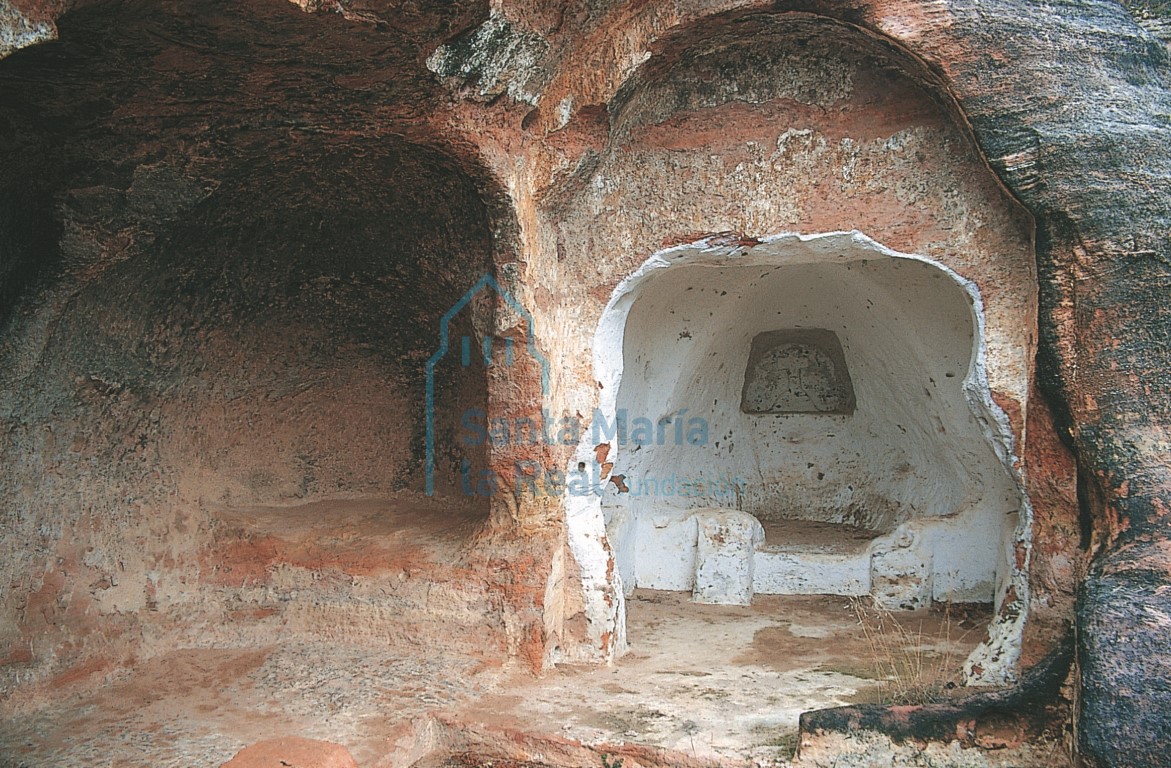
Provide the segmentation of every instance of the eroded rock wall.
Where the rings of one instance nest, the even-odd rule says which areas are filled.
[[[659,43],[659,51],[601,107],[583,108],[575,119],[532,129],[550,131],[525,170],[532,182],[536,221],[527,230],[525,298],[536,306],[538,337],[555,363],[550,411],[554,414],[592,414],[599,401],[594,336],[604,303],[618,284],[661,247],[715,232],[741,232],[746,241],[776,233],[860,230],[887,246],[940,261],[976,283],[984,299],[987,372],[994,398],[1006,412],[1018,447],[1023,444],[1036,334],[1036,301],[1030,220],[998,184],[946,101],[932,97],[925,73],[848,27],[804,16],[747,16],[672,35]],[[776,504],[764,488],[755,488],[754,509]],[[621,445],[601,460],[623,473]],[[819,495],[789,482],[784,492],[814,499]],[[713,425],[711,439],[728,443],[724,425]],[[622,386],[638,388],[638,373]],[[659,419],[659,411],[629,415]],[[712,404],[695,404],[701,414]],[[736,379],[741,370],[721,374]]]
[[[112,371],[48,380],[27,377],[53,358],[54,328],[78,298],[113,321],[108,297],[74,289],[106,278],[104,265],[159,253],[172,220],[187,218],[231,183],[231,165],[265,185],[268,157],[318,157],[322,136],[423,141],[459,133],[457,157],[477,155],[510,194],[516,228],[492,222],[497,244],[514,238],[521,252],[492,254],[501,278],[534,314],[536,333],[555,361],[550,390],[542,399],[532,376],[488,376],[491,401],[524,410],[538,397],[556,416],[586,413],[597,398],[589,344],[598,313],[616,282],[664,243],[721,230],[827,229],[846,219],[889,246],[939,258],[979,282],[990,307],[993,388],[1018,437],[1022,469],[1037,511],[1033,550],[1017,553],[1032,575],[1035,657],[1069,613],[1081,542],[1096,552],[1078,608],[1082,746],[1102,765],[1158,765],[1166,751],[1169,661],[1162,648],[1168,605],[1168,353],[1168,67],[1166,43],[1144,31],[1123,6],[1103,0],[1028,5],[1015,2],[901,3],[625,2],[483,4],[306,3],[296,6],[137,3],[113,14],[21,0],[4,4],[5,51],[60,32],[60,43],[18,52],[4,61],[5,216],[0,221],[5,329],[6,489],[13,524],[7,658],[17,666],[53,656],[72,657],[135,623],[117,616],[65,643],[45,628],[88,625],[94,592],[120,591],[106,565],[80,565],[88,544],[141,554],[119,530],[142,528],[141,541],[160,542],[187,522],[181,515],[145,516],[135,506],[163,509],[179,490],[159,455],[153,405]],[[528,573],[496,602],[514,600],[511,651],[539,658],[549,637],[605,647],[614,640],[585,626],[586,605],[615,606],[597,530],[574,564],[553,544],[546,555],[487,563],[503,584],[519,569]],[[556,500],[494,497],[497,519],[518,527],[496,541],[556,541],[563,508]],[[1039,337],[1033,342],[1029,297],[1005,292],[1027,266],[1028,223],[980,164],[983,158],[1035,221]],[[481,89],[473,56],[433,58],[442,43],[491,42],[492,81]],[[75,536],[67,525],[89,511],[117,541]],[[106,196],[133,210],[135,185],[155,185],[129,219],[111,213]],[[300,468],[279,474],[268,487],[284,495],[306,477]],[[538,448],[527,457],[567,467],[570,450]],[[127,266],[112,290],[153,283]],[[49,638],[46,649],[28,649],[12,626]],[[75,454],[90,441],[96,429],[102,448],[84,463]],[[266,368],[269,383],[314,369]],[[474,184],[489,208],[501,202],[478,178]],[[355,350],[373,378],[383,362]],[[825,17],[851,29],[824,38]],[[505,472],[514,457],[504,451],[488,459]],[[248,475],[219,482],[242,493]],[[275,459],[294,455],[279,444],[265,447]],[[1072,511],[1075,465],[1081,521]],[[247,359],[248,343],[221,341]],[[439,91],[428,60],[452,90]],[[283,339],[273,349],[312,350]],[[338,388],[353,383],[327,365]],[[160,304],[138,318],[167,317]],[[1041,365],[1031,377],[1033,343]],[[494,34],[476,36],[486,19]]]
[[[476,279],[494,271],[494,250],[507,247],[507,218],[497,219],[489,181],[467,154],[432,131],[406,138],[434,85],[413,71],[418,40],[445,28],[443,16],[397,31],[406,58],[366,69],[383,35],[340,18],[315,19],[292,7],[236,8],[121,6],[80,10],[61,20],[61,41],[21,52],[4,61],[4,212],[0,227],[0,417],[4,424],[0,482],[5,500],[3,634],[5,683],[36,680],[81,664],[91,673],[175,644],[251,643],[289,631],[349,639],[445,642],[503,661],[510,653],[488,566],[467,564],[467,544],[487,520],[488,500],[464,496],[457,471],[464,458],[484,464],[484,449],[455,439],[462,409],[487,407],[489,381],[483,366],[439,368],[435,376],[438,484],[436,501],[424,499],[425,367],[437,347],[440,319]],[[494,305],[483,302],[451,322],[454,335],[492,334]],[[503,549],[518,559],[526,544],[513,538]],[[304,46],[295,57],[273,53],[294,41]],[[381,498],[388,506],[346,506]]]
[[[1160,542],[1167,538],[1161,511],[1168,493],[1165,436],[1168,409],[1164,398],[1166,317],[1150,293],[1165,285],[1168,211],[1165,107],[1168,64],[1165,44],[1143,31],[1120,5],[1093,2],[1024,7],[1007,2],[935,6],[911,3],[783,6],[779,9],[824,14],[895,42],[924,64],[936,91],[951,96],[999,178],[1036,218],[1040,295],[1040,370],[1038,394],[1053,405],[1055,432],[1070,440],[1081,474],[1080,513],[1097,526],[1097,566],[1091,572],[1081,614],[1086,625],[1121,628],[1153,641],[1158,623],[1137,618],[1168,613],[1156,586],[1167,574]],[[724,10],[732,20],[754,7],[753,3],[597,4],[562,16],[512,9],[512,16],[552,37],[553,65],[537,112],[529,112],[524,126],[541,138],[544,148],[522,172],[501,158],[499,168],[553,190],[553,207],[566,197],[556,181],[589,174],[607,154],[611,109],[621,88],[644,62],[671,58],[671,30],[704,19],[704,29]],[[1157,764],[1166,743],[1162,694],[1148,682],[1168,677],[1166,656],[1151,651],[1132,656],[1113,630],[1101,641],[1083,638],[1084,682],[1093,693],[1083,712],[1081,735],[1088,754],[1106,764]],[[1069,616],[1070,586],[1056,584],[1054,574],[1077,574],[1076,517],[1069,507],[1073,468],[1058,443],[1045,436],[1022,453],[1052,463],[1025,471],[1046,508],[1042,548],[1018,557],[1034,565],[1050,629]],[[556,254],[555,238],[532,234],[531,253]],[[579,313],[561,311],[549,328],[578,328]],[[1026,419],[1007,400],[1001,406],[1018,425]],[[482,118],[466,109],[468,124],[482,125]],[[535,203],[521,199],[522,222]],[[536,271],[551,274],[551,261],[542,261]],[[1127,601],[1107,600],[1107,594],[1128,594]]]

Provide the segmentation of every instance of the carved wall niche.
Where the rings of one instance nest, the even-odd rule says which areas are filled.
[[[818,414],[849,415],[854,412],[856,403],[854,390],[840,341],[834,332],[822,329],[791,329],[762,332],[753,338],[742,391],[741,410],[749,414]]]

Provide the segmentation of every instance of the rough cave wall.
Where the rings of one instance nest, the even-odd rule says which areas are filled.
[[[560,14],[554,5],[504,6],[501,13],[524,32],[546,37],[546,64],[518,73],[539,109],[510,105],[494,122],[476,104],[463,104],[453,119],[476,130],[511,121],[540,140],[524,166],[483,130],[485,153],[502,175],[539,192],[517,199],[533,276],[554,274],[555,239],[534,227],[541,189],[560,190],[560,182],[605,154],[610,108],[624,83],[646,60],[670,56],[669,31],[689,24],[710,25],[721,11],[733,16],[756,8],[824,14],[894,42],[923,64],[935,91],[953,97],[995,173],[1037,220],[1037,259],[1041,287],[1038,398],[1048,398],[1052,407],[1032,407],[1026,423],[1038,438],[1023,445],[1028,483],[1037,512],[1037,543],[1030,562],[1035,596],[1032,647],[1034,655],[1070,614],[1070,576],[1078,575],[1075,529],[1094,527],[1094,564],[1083,585],[1078,615],[1080,679],[1083,694],[1078,735],[1087,758],[1109,765],[1158,765],[1171,740],[1167,727],[1171,701],[1158,681],[1168,679],[1171,660],[1157,648],[1162,616],[1171,615],[1165,508],[1171,487],[1167,440],[1168,400],[1168,314],[1157,297],[1168,282],[1167,48],[1118,4],[1096,0],[1037,6],[1005,1],[940,5],[913,3],[598,3]],[[583,336],[589,325],[577,305],[550,313],[548,327]],[[1070,505],[1073,470],[1071,451],[1084,478],[1078,500],[1084,527]],[[577,354],[577,380],[587,380],[588,356]],[[565,387],[565,398],[589,403],[590,394]]]
[[[861,236],[838,234],[799,240],[788,235],[747,249],[710,249],[687,245],[660,253],[623,286],[601,322],[598,375],[607,389],[618,389],[616,404],[603,397],[602,418],[613,421],[612,410],[670,420],[663,437],[617,445],[616,467],[629,491],[604,495],[603,511],[625,589],[652,585],[656,573],[671,576],[657,588],[690,589],[689,549],[678,550],[687,510],[704,507],[741,508],[764,522],[769,545],[785,545],[790,521],[808,520],[859,525],[879,533],[918,534],[931,550],[931,591],[940,602],[988,601],[1005,596],[1013,559],[1011,540],[1023,510],[1020,491],[993,444],[1005,452],[1012,440],[1009,428],[986,414],[992,408],[974,341],[977,318],[971,295],[938,265],[889,254]],[[849,367],[856,403],[852,413],[742,414],[742,382],[756,334],[779,328],[830,328],[843,347],[840,365]],[[710,433],[703,445],[676,436]],[[608,351],[622,346],[622,358]]]
[[[1001,189],[962,130],[956,127],[943,106],[903,71],[906,65],[849,29],[810,18],[748,19],[663,41],[664,60],[651,60],[619,93],[607,111],[585,110],[579,126],[569,123],[563,132],[594,132],[564,140],[577,155],[561,156],[537,203],[542,206],[530,268],[534,303],[547,313],[548,333],[541,336],[562,375],[553,391],[567,404],[553,406],[554,413],[591,414],[598,403],[590,335],[613,288],[661,246],[706,233],[732,231],[751,237],[786,231],[813,232],[858,229],[889,247],[934,258],[977,283],[985,299],[988,378],[994,396],[1009,414],[1018,444],[1022,441],[1035,338],[1035,293],[1030,222]],[[615,446],[604,461],[615,463],[613,473],[624,474],[622,447]],[[713,424],[713,441],[728,425]],[[554,151],[568,151],[561,143],[551,142]],[[1006,612],[1020,609],[1010,599]]]
[[[563,291],[600,295],[612,287],[597,278],[620,279],[660,244],[688,233],[734,231],[755,237],[783,231],[813,232],[858,229],[892,246],[938,259],[976,281],[988,294],[989,376],[999,397],[1020,410],[1028,384],[1034,306],[1029,223],[999,191],[961,132],[950,125],[942,109],[908,79],[889,56],[843,28],[811,20],[771,24],[756,19],[710,35],[666,42],[670,62],[650,63],[621,92],[613,113],[610,145],[598,162],[566,181],[546,222],[557,249]],[[698,396],[675,404],[710,422],[712,444],[705,450],[667,448],[668,459],[647,459],[665,452],[656,446],[631,455],[631,446],[615,446],[607,458],[632,486],[645,478],[687,477],[736,469],[746,482],[737,504],[763,518],[792,516],[851,521],[889,531],[894,517],[959,509],[958,499],[926,499],[925,489],[938,486],[963,494],[965,471],[933,487],[929,474],[946,475],[947,458],[906,460],[893,415],[889,435],[868,424],[892,465],[872,472],[881,482],[864,481],[865,471],[812,448],[798,461],[773,456],[763,435],[743,429],[735,404],[710,412],[711,398]],[[705,321],[719,327],[720,306],[704,308],[708,290],[728,294],[713,301],[745,319],[772,301],[781,328],[827,316],[848,291],[836,293],[831,280],[819,291],[793,273],[776,277],[786,284],[732,309],[744,289],[711,273],[679,289],[679,303],[669,310],[690,317],[696,326],[650,343],[657,357],[634,361],[619,398],[624,406],[641,400],[628,394],[646,384],[653,392],[628,414],[655,420],[672,409],[654,399],[673,384],[642,370],[660,360],[691,361],[677,386],[703,377],[692,349],[705,342]],[[864,420],[865,411],[830,429],[843,444],[864,445],[848,429]],[[630,323],[645,323],[669,308],[636,308]],[[814,438],[787,421],[779,442]],[[642,505],[704,504],[703,500],[638,499]],[[726,361],[720,375],[737,383],[742,363]],[[738,349],[744,340],[730,333],[716,347]],[[806,315],[791,310],[798,302],[809,302]],[[854,383],[870,392],[876,381],[859,380]],[[884,478],[908,478],[898,489]],[[901,406],[885,405],[883,419]],[[738,448],[748,466],[731,454]]]
[[[390,498],[422,513],[486,519],[489,500],[464,497],[457,472],[462,457],[486,463],[485,447],[464,447],[456,437],[462,408],[486,408],[489,378],[483,366],[438,369],[439,500],[423,500],[424,364],[437,347],[440,316],[482,275],[494,273],[497,249],[507,249],[509,227],[486,177],[469,155],[415,122],[433,84],[412,58],[417,46],[477,9],[458,5],[397,33],[406,55],[371,73],[369,63],[386,44],[383,34],[336,18],[321,22],[288,5],[212,5],[136,5],[81,9],[60,20],[61,41],[21,52],[3,61],[0,251],[0,419],[4,423],[0,485],[5,499],[1,657],[5,684],[63,673],[71,680],[174,644],[252,643],[272,634],[306,632],[363,640],[446,643],[501,661],[530,638],[507,639],[501,603],[534,613],[549,566],[543,543],[531,577],[486,570],[492,556],[524,561],[526,543],[514,537],[438,564],[386,560],[378,544],[344,554],[361,568],[351,573],[326,549],[283,538],[280,510],[329,498]],[[478,337],[495,332],[492,303],[479,302],[453,320],[453,334]],[[266,534],[236,511],[255,505],[271,507]],[[301,43],[296,57],[275,53],[294,41]]]
[[[678,413],[684,432],[700,418],[710,435],[704,447],[674,437],[618,447],[616,471],[626,473],[630,494],[607,494],[609,502],[686,507],[721,506],[732,501],[764,522],[802,519],[848,524],[886,533],[915,516],[949,515],[962,510],[983,463],[977,450],[968,456],[967,446],[980,447],[982,437],[963,428],[970,418],[957,381],[967,372],[972,347],[970,305],[954,284],[933,280],[929,268],[876,259],[848,264],[795,264],[784,266],[705,266],[673,268],[648,279],[628,315],[618,406],[632,418]],[[840,342],[857,404],[851,414],[743,414],[742,409],[744,374],[755,335],[787,328],[829,329]],[[641,479],[668,478],[673,472],[680,478],[708,478],[738,485],[736,498],[720,502],[706,494],[661,496]],[[930,328],[918,321],[925,313],[935,316]],[[913,386],[921,380],[935,391]]]
[[[540,190],[553,190],[583,162],[594,162],[607,146],[608,109],[622,84],[648,59],[669,53],[659,42],[674,29],[733,9],[813,12],[833,17],[895,42],[924,64],[935,91],[953,97],[998,176],[1036,218],[1040,295],[1039,377],[1028,412],[1016,418],[1042,439],[1026,440],[1022,450],[1038,521],[1032,558],[1034,622],[1043,615],[1052,629],[1068,614],[1068,577],[1077,573],[1073,531],[1083,529],[1096,552],[1078,608],[1081,708],[1079,733],[1086,756],[1105,765],[1159,765],[1170,743],[1171,697],[1162,685],[1171,667],[1161,641],[1171,605],[1166,506],[1171,490],[1167,337],[1171,315],[1164,300],[1169,278],[1168,127],[1168,48],[1141,29],[1122,6],[1102,0],[1036,5],[1016,2],[896,3],[594,2],[568,8],[551,2],[498,5],[495,26],[519,44],[497,47],[489,59],[493,74],[461,89],[471,100],[455,105],[443,121],[464,131],[514,196],[524,259],[516,291],[536,313],[543,337],[588,337],[591,329],[578,304],[563,304],[539,276],[552,275],[557,242],[540,225]],[[409,66],[359,80],[391,102],[390,90],[406,88],[405,104],[425,103],[429,95],[408,90],[423,80],[421,65],[437,42],[480,21],[487,9],[479,5],[458,19],[418,3],[419,15],[398,20],[388,4],[371,2],[347,33],[346,45],[385,51],[373,33],[417,35],[401,48],[419,53]],[[531,532],[554,526],[559,506],[544,501],[516,504],[507,510]],[[546,605],[547,632],[571,624],[581,598],[566,588],[561,606]],[[20,0],[8,4],[35,25],[58,16],[55,4]],[[555,378],[549,402],[588,403],[593,394]],[[1079,496],[1084,526],[1070,516],[1071,449],[1083,479]],[[285,121],[300,112],[321,116],[302,96],[272,110]],[[565,382],[588,381],[589,356],[581,356]],[[342,14],[325,13],[322,30],[342,23]],[[419,33],[429,10],[443,22]],[[342,6],[306,3],[328,12]],[[285,97],[300,81],[284,81]],[[605,287],[589,304],[604,303]],[[379,12],[396,22],[379,26]]]

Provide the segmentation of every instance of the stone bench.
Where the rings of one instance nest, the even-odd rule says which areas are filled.
[[[757,548],[764,543],[765,535],[761,524],[752,514],[728,509],[697,510],[694,515],[697,523],[697,544],[695,578],[693,598],[697,603],[735,605],[750,605],[753,596],[754,561]]]

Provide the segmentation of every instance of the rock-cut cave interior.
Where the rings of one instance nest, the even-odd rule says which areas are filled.
[[[937,63],[929,66],[853,10],[829,19],[817,3],[591,3],[102,0],[59,4],[0,0],[0,515],[0,766],[653,766],[1072,765],[1071,694],[1012,699],[1028,671],[1059,664],[1088,539],[1075,461],[1049,399],[1038,395],[1039,280],[1035,216],[997,176]],[[803,713],[834,712],[883,724],[894,706],[946,723],[919,740],[814,729]]]
[[[694,246],[675,249],[624,288],[613,310],[625,324],[620,368],[609,375],[617,384],[616,410],[625,428],[627,491],[608,498],[607,531],[625,589],[691,590],[713,602],[748,602],[753,594],[872,595],[884,608],[910,610],[940,603],[990,603],[1008,588],[1012,545],[1024,499],[1004,462],[1011,441],[1007,424],[996,427],[977,347],[977,298],[939,265],[890,254],[851,235],[831,235],[803,242],[790,237],[763,243],[735,260]],[[654,414],[671,427],[638,433],[633,414]],[[745,545],[721,567],[715,535],[725,546]],[[742,541],[719,521],[737,511]]]

